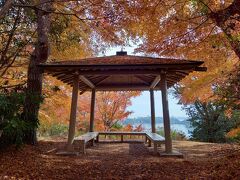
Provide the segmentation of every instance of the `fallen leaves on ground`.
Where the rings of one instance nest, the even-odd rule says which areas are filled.
[[[0,152],[0,179],[87,179],[160,179],[200,179],[198,178],[232,179],[240,177],[240,146],[228,144],[209,144],[205,143],[201,144],[188,141],[186,146],[183,141],[175,143],[175,147],[185,154],[185,158],[181,159],[177,158],[166,158],[155,156],[148,152],[149,149],[142,144],[112,143],[100,143],[93,147],[87,149],[87,154],[78,156],[57,156],[52,149],[63,146],[63,142],[42,141],[36,146],[31,146],[27,145],[18,151],[13,147],[8,148]]]

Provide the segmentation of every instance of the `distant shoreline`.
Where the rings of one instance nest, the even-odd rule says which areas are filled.
[[[151,123],[151,117],[149,116],[145,117],[141,117],[133,118],[128,118],[124,120],[121,122],[123,125],[132,124],[132,125],[137,124],[142,124]],[[183,124],[187,126],[189,126],[189,121],[188,123],[187,118],[183,117],[171,117],[170,120],[171,124]],[[156,117],[156,122],[157,124],[162,123],[163,123],[163,117]]]
[[[182,132],[188,137],[192,134],[188,131],[191,131],[190,124],[187,120],[187,118],[179,117],[172,117],[170,118],[171,124],[171,129],[180,132]],[[147,117],[129,118],[126,119],[121,122],[122,125],[125,126],[129,124],[130,124],[134,127],[137,127],[138,125],[142,125],[143,128],[148,131],[151,129],[151,117],[149,116]],[[160,128],[163,127],[163,117],[156,117],[156,128]]]

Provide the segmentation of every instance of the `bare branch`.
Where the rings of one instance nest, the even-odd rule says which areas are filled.
[[[0,11],[0,19],[3,19],[4,18],[6,14],[12,6],[13,4],[13,0],[7,0],[4,5]]]
[[[0,64],[1,62],[1,67],[5,66],[3,65],[7,63],[6,60],[7,62],[6,55],[7,53],[11,42],[13,38],[15,32],[17,28],[17,26],[19,19],[20,10],[18,10],[17,15],[12,28],[10,34],[9,34],[7,43],[1,55]]]

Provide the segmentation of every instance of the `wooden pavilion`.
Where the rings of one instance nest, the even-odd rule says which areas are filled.
[[[194,71],[206,71],[206,67],[200,67],[203,63],[203,61],[193,61],[181,59],[161,58],[134,56],[127,55],[127,52],[122,52],[122,51],[113,56],[108,56],[82,59],[75,61],[64,61],[44,63],[39,65],[43,70],[44,72],[73,87],[70,119],[67,149],[71,149],[75,133],[76,115],[79,90],[81,95],[86,91],[92,91],[91,104],[90,126],[89,131],[94,132],[94,112],[96,91],[150,91],[151,111],[151,120],[152,132],[155,133],[155,118],[154,95],[154,90],[161,90],[162,96],[163,117],[165,137],[165,149],[166,153],[172,153],[172,142],[170,134],[170,121],[168,104],[167,89],[185,77],[190,73]]]

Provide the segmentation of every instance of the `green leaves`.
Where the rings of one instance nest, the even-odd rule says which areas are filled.
[[[203,141],[208,142],[225,142],[226,140],[226,133],[230,131],[230,130],[238,125],[239,121],[239,115],[237,119],[235,116],[229,118],[224,114],[225,112],[226,107],[224,104],[220,104],[217,102],[213,102],[203,103],[199,101],[196,101],[195,103],[189,106],[185,107],[185,109],[190,117],[188,121],[190,122],[192,129],[193,127],[192,135],[192,139],[195,140]]]
[[[37,128],[38,126],[38,120],[34,121],[35,122],[29,121],[25,121],[23,118],[23,109],[25,101],[25,93],[12,93],[8,94],[0,94],[0,128],[3,132],[0,143],[0,145],[16,144],[16,147],[20,147],[23,143],[24,138],[25,136],[25,132],[30,131]],[[38,100],[40,99],[35,97],[33,102],[40,101]],[[41,102],[41,97],[40,100]]]
[[[208,13],[209,9],[209,7],[208,7],[206,2],[205,4],[203,0],[190,0],[191,4],[194,9],[199,9],[200,10],[200,14],[204,15]]]

